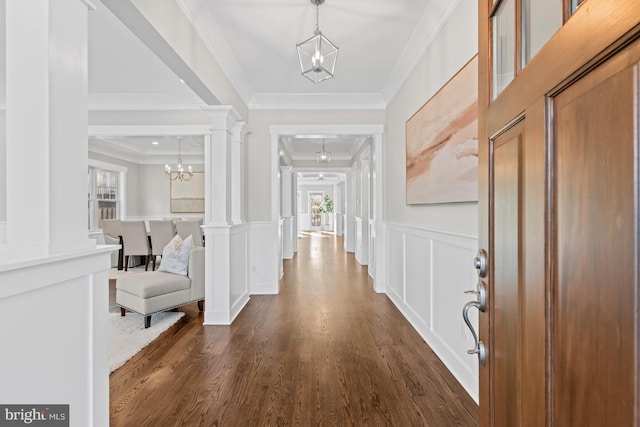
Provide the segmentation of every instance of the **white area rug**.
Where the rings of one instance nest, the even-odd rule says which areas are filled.
[[[108,355],[109,373],[113,372],[136,354],[184,316],[184,312],[164,312],[152,314],[151,325],[148,329],[144,329],[144,317],[136,313],[128,312],[122,317],[118,306],[115,305],[115,294],[110,292],[108,330]],[[123,274],[138,274],[139,270],[131,270],[127,273],[117,271],[110,273],[110,279],[116,279]]]

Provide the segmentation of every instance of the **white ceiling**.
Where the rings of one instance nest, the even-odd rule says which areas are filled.
[[[320,28],[327,37],[340,48],[335,78],[315,84],[300,76],[295,44],[311,36],[315,27],[315,7],[307,0],[177,0],[243,99],[253,108],[290,107],[304,101],[318,106],[359,105],[365,108],[383,108],[411,70],[414,64],[457,2],[448,0],[328,0],[320,7]],[[185,84],[107,8],[97,0],[97,10],[89,14],[89,97],[91,110],[111,106],[134,105],[138,108],[145,105],[204,105],[203,101]],[[157,137],[92,137],[89,142],[91,150],[140,163],[166,163],[172,147],[177,154],[177,142]],[[314,159],[321,146],[317,135],[312,137],[292,135],[283,140],[286,151],[294,161]],[[347,160],[353,157],[363,138],[324,135],[326,149],[332,153],[332,160]],[[202,162],[203,148],[201,140],[197,146],[183,145],[186,154]],[[162,146],[151,146],[152,139],[162,142]]]
[[[360,101],[358,94],[367,94],[369,102],[378,99],[382,106],[400,85],[457,1],[445,0],[327,0],[320,8],[320,28],[324,35],[340,48],[334,78],[315,84],[300,75],[296,49],[296,44],[312,36],[315,28],[315,8],[309,0],[177,0],[239,92],[251,106],[259,106],[263,103],[290,102],[292,96],[325,95],[317,101],[344,102],[350,94]]]

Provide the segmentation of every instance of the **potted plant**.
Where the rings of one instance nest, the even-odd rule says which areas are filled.
[[[329,213],[333,213],[334,209],[333,202],[329,196],[326,194],[319,208],[319,212],[323,213],[323,229],[329,231],[331,230],[331,226],[329,218]]]

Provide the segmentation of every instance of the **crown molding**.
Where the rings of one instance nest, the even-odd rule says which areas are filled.
[[[433,42],[452,13],[458,5],[460,0],[439,0],[437,1],[431,1],[428,6],[396,63],[383,87],[381,95],[386,105],[390,102],[415,68]],[[424,29],[430,29],[429,33],[425,33]]]
[[[88,151],[94,153],[135,164],[146,165],[159,165],[172,164],[176,163],[177,153],[172,155],[168,154],[152,155],[154,154],[134,154],[130,152],[121,151],[116,149],[112,150],[108,150],[103,148],[90,146]],[[184,164],[193,165],[204,165],[204,154],[200,155],[190,154],[182,154],[182,159]]]
[[[88,125],[88,134],[90,137],[113,136],[150,136],[165,135],[176,136],[199,135],[208,135],[211,131],[210,125],[108,125]]]
[[[88,10],[90,11],[94,11],[97,9],[95,4],[90,0],[80,0],[80,2],[86,5]]]
[[[248,104],[249,109],[258,110],[281,110],[290,109],[294,110],[303,109],[384,109],[387,107],[381,94],[377,93],[254,93]]]
[[[205,46],[244,102],[247,104],[253,91],[242,69],[227,42],[224,36],[217,25],[208,26],[206,30],[212,33],[212,39],[221,41],[214,46],[209,42],[210,38],[206,36],[196,17],[187,5],[185,0],[177,0],[178,5],[187,19],[191,24]],[[209,8],[201,14],[206,14],[208,19],[216,22],[215,16]]]
[[[196,110],[206,104],[198,97],[187,94],[167,93],[89,93],[88,98],[88,110],[142,110],[146,109],[151,110]]]

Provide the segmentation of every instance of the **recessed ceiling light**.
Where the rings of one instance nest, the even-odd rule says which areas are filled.
[[[152,145],[159,145],[159,142],[157,141],[152,141]]]
[[[181,78],[179,79],[181,83],[185,84],[185,81]]]

